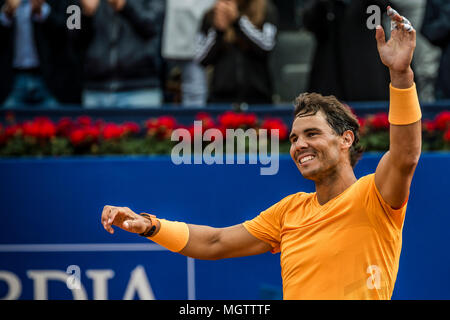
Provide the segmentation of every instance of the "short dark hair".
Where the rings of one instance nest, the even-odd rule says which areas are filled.
[[[351,166],[354,167],[363,154],[363,148],[359,143],[360,139],[359,130],[360,126],[357,118],[348,106],[342,103],[334,96],[323,96],[317,93],[302,93],[297,97],[295,101],[294,120],[299,117],[311,116],[317,114],[318,111],[322,111],[325,115],[328,123],[335,133],[340,136],[347,130],[351,130],[354,135],[354,141],[349,151],[349,155]]]

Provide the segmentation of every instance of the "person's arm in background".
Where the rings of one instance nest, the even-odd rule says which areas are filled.
[[[233,24],[238,36],[241,41],[238,41],[238,46],[241,42],[245,43],[245,47],[250,49],[251,52],[260,56],[265,56],[273,50],[276,44],[278,19],[278,13],[275,7],[268,1],[266,9],[266,16],[261,29],[257,28],[250,20],[247,16],[243,15],[233,17]],[[236,6],[232,6],[232,11],[237,10]],[[236,15],[237,11],[231,14]]]
[[[209,11],[204,14],[196,41],[196,51],[194,59],[196,62],[204,66],[213,65],[219,60],[222,53],[223,53],[225,44],[224,39],[224,32],[228,26],[225,16],[222,14],[217,14],[216,8],[219,2],[216,2],[215,6]]]
[[[62,0],[30,0],[32,15],[33,22],[35,23],[35,30],[40,28],[45,34],[50,36],[54,39],[59,39],[59,41],[65,37],[67,32],[66,19],[67,19],[66,12],[66,6],[68,3],[68,1]]]
[[[144,38],[151,38],[158,34],[162,27],[163,23],[165,7],[165,2],[162,0],[147,0],[142,7],[141,2],[137,2],[132,0],[108,0],[109,5],[117,12],[121,14],[130,24],[134,29],[137,34]]]
[[[422,26],[421,32],[432,44],[441,48],[447,46],[450,41],[450,2],[441,1],[440,5],[434,0],[427,0],[425,13],[424,20]]]
[[[10,28],[12,25],[16,9],[18,8],[21,2],[21,0],[4,0],[0,1],[0,26]]]

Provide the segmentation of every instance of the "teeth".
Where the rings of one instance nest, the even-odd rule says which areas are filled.
[[[300,159],[300,163],[302,164],[307,161],[314,159],[314,156],[308,156]]]

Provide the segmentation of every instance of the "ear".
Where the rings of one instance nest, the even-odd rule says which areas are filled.
[[[346,130],[342,135],[342,147],[346,149],[350,149],[355,139],[355,137],[353,131],[350,130]]]

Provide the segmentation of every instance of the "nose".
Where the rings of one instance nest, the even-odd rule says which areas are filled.
[[[308,148],[308,145],[305,140],[304,140],[300,137],[298,137],[294,144],[294,146],[296,150],[300,150]]]

